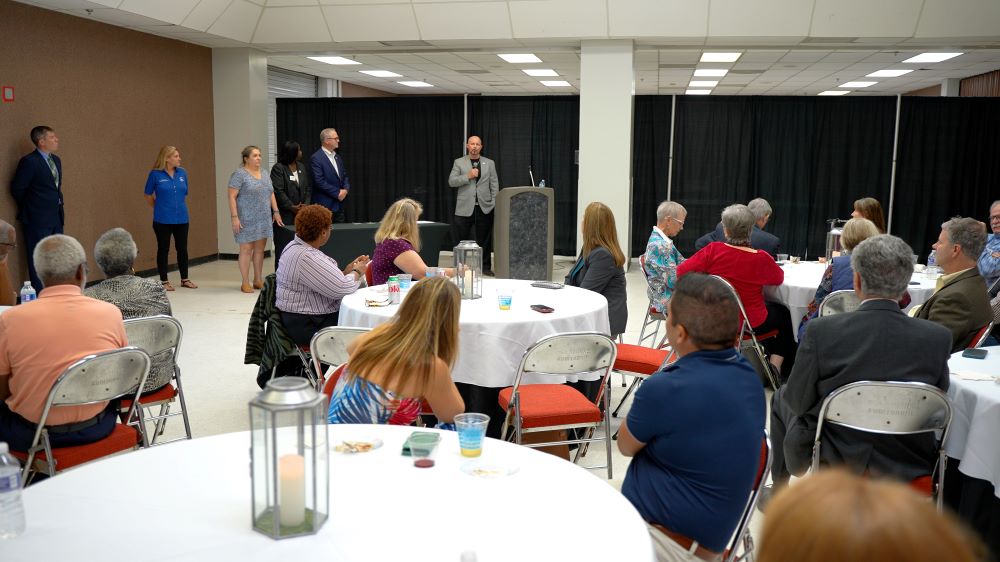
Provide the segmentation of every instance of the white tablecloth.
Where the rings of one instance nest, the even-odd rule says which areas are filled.
[[[789,263],[781,265],[785,275],[784,283],[779,286],[765,286],[765,296],[768,300],[781,303],[788,307],[790,312],[793,326],[793,333],[797,335],[801,319],[807,312],[809,303],[814,299],[816,290],[819,286],[828,264],[822,264],[815,262],[803,262],[796,264]],[[923,303],[930,297],[934,290],[936,281],[926,276],[922,273],[914,273],[908,291],[911,298],[911,303],[907,308]]]
[[[0,543],[0,558],[6,562],[66,560],[95,561],[109,558],[109,551],[139,556],[144,561],[365,561],[459,561],[464,551],[475,551],[478,562],[514,560],[653,560],[647,527],[631,504],[617,490],[584,469],[553,456],[513,444],[487,439],[482,458],[520,469],[511,476],[489,479],[467,475],[459,469],[467,460],[460,456],[455,432],[443,432],[434,467],[421,470],[399,452],[412,428],[392,426],[329,426],[331,446],[344,440],[379,436],[385,444],[374,452],[351,455],[330,453],[330,517],[317,535],[275,541],[252,530],[248,432],[225,434],[138,451],[81,467],[24,490],[27,532],[18,538]]]
[[[1000,384],[996,384],[996,378],[1000,373],[1000,347],[989,347],[987,359],[981,360],[962,357],[960,352],[953,355],[948,363],[952,374],[948,393],[953,403],[953,419],[945,448],[948,456],[960,460],[959,470],[968,476],[990,482],[994,485],[995,495],[1000,498],[1000,409]],[[960,377],[963,373],[991,375],[995,380],[967,380]]]
[[[452,375],[455,382],[474,384],[483,387],[505,387],[513,384],[513,379],[521,358],[528,347],[543,337],[558,333],[588,331],[609,334],[609,324],[606,299],[600,294],[571,286],[556,290],[531,287],[530,281],[484,279],[483,298],[462,301],[460,318],[459,353]],[[391,318],[399,306],[365,307],[365,299],[385,295],[379,291],[383,286],[361,290],[344,298],[340,306],[339,322],[340,326],[374,327]],[[500,287],[513,289],[512,308],[506,311],[498,310],[497,291]],[[553,313],[543,314],[530,309],[533,304],[548,305],[554,309]],[[560,378],[548,377],[542,378],[526,377],[525,382],[563,382]]]

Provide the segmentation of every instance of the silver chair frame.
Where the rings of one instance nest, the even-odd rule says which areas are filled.
[[[628,388],[618,404],[612,413],[612,417],[617,417],[620,410],[628,398],[637,388],[639,384],[651,375],[640,373],[615,369],[615,372],[620,372],[623,376],[628,375],[633,377],[632,383]],[[664,362],[661,366],[670,364],[674,362],[679,358],[674,350],[670,346],[666,346],[669,352]]]
[[[756,334],[751,325],[746,311],[737,291],[726,279],[718,275],[712,275],[710,276],[720,281],[729,289],[736,300],[743,320],[742,325],[742,331],[739,344],[737,344],[737,348],[742,354],[744,346],[751,349],[761,368],[765,373],[767,379],[775,392],[779,388],[780,382],[775,373],[771,370],[770,365],[766,358],[762,345],[758,341]],[[744,334],[749,335],[749,339],[744,339]]]
[[[88,405],[111,400],[134,393],[129,415],[133,414],[149,371],[150,359],[146,352],[136,347],[131,346],[86,356],[70,365],[57,378],[48,395],[23,467],[22,476],[23,486],[29,483],[35,472],[42,471],[50,476],[55,475],[57,468],[46,424],[49,413],[54,406]],[[35,468],[35,458],[39,451],[45,451],[46,461],[38,461],[41,470]]]
[[[943,510],[943,499],[946,457],[944,446],[952,419],[952,409],[948,395],[933,385],[916,382],[876,381],[859,381],[835,389],[823,400],[819,413],[813,448],[811,471],[819,470],[823,424],[832,424],[864,432],[887,435],[907,435],[932,432],[941,432],[938,444],[938,457],[932,472],[932,478],[937,474],[936,502],[938,510]]]
[[[753,517],[763,489],[771,470],[772,458],[772,446],[768,435],[765,429],[762,447],[762,454],[765,455],[763,471],[758,474],[757,482],[751,492],[732,539],[727,553],[722,562],[741,562],[745,560],[753,561],[755,548],[750,526],[750,522]]]
[[[314,370],[317,375],[318,392],[322,392],[326,376],[322,364],[338,366],[347,362],[349,357],[348,346],[359,336],[369,332],[371,328],[336,326],[324,328],[315,333],[310,343],[310,348]]]
[[[852,312],[856,310],[860,304],[860,300],[854,290],[848,289],[830,292],[819,305],[817,317],[822,317],[836,314]]]
[[[177,398],[180,405],[180,412],[170,412],[171,401],[161,403],[159,413],[155,416],[147,415],[154,404],[148,405],[139,404],[126,420],[127,424],[138,428],[143,440],[143,446],[148,447],[159,444],[165,444],[186,439],[192,439],[192,435],[178,360],[179,350],[183,337],[183,329],[181,323],[174,317],[167,315],[156,315],[149,317],[126,319],[124,324],[129,343],[144,350],[152,357],[163,352],[172,351],[173,371],[172,381],[176,386]],[[185,436],[163,442],[157,443],[157,439],[163,434],[167,419],[181,415],[185,430]],[[150,439],[146,424],[154,421],[154,430]]]
[[[617,350],[613,340],[606,335],[596,332],[576,332],[548,336],[541,339],[530,347],[523,355],[515,377],[511,395],[500,436],[506,439],[513,417],[514,437],[516,443],[533,448],[570,444],[580,444],[572,461],[576,462],[585,452],[585,445],[594,442],[605,441],[607,478],[612,479],[612,462],[611,439],[608,393],[605,387],[617,354]],[[524,374],[563,376],[589,373],[604,370],[600,380],[598,402],[604,405],[602,418],[605,434],[603,438],[593,438],[593,432],[601,423],[566,424],[536,428],[522,428],[519,390]],[[551,442],[523,444],[523,434],[532,432],[588,428],[586,437]],[[604,468],[599,466],[587,468]]]
[[[653,300],[649,299],[643,323],[637,343],[637,345],[641,345],[648,340],[655,345],[657,349],[662,348],[667,342],[666,332],[662,339],[656,344],[661,323],[666,320],[666,315],[662,312],[656,312],[653,306]],[[648,289],[649,283],[648,273],[645,266],[645,253],[639,257],[639,263]],[[646,331],[652,324],[653,332],[647,336]]]
[[[983,347],[987,339],[990,337],[992,329],[994,325],[994,321],[992,321],[985,326],[978,338],[976,338],[970,343],[970,347],[977,348]]]

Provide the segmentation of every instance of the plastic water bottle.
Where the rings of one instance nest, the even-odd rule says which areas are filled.
[[[936,264],[936,250],[932,250],[928,255],[926,271],[930,274],[935,274],[939,272],[939,269]]]
[[[21,468],[18,460],[9,454],[7,442],[0,442],[0,539],[7,539],[15,537],[23,533],[25,529],[25,518],[21,494]]]
[[[546,181],[543,179],[539,181],[538,187],[542,188],[546,187]]]
[[[36,292],[32,286],[30,281],[25,281],[24,285],[20,291],[20,300],[21,304],[36,300],[37,296]]]

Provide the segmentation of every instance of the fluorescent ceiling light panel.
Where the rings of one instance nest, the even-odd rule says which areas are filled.
[[[307,57],[309,59],[328,64],[335,65],[358,65],[363,63],[348,58],[336,56],[318,56],[316,57]]]
[[[728,69],[696,69],[694,72],[694,76],[701,77],[724,77],[728,73]]]
[[[816,95],[823,96],[838,96],[847,94],[851,92],[850,90],[829,90],[821,92]]]
[[[528,53],[521,54],[498,54],[498,56],[509,63],[538,63],[543,62],[536,55]]]
[[[923,53],[921,54],[902,61],[904,63],[909,63],[913,64],[918,63],[935,63],[944,61],[961,55],[964,53],[946,53],[932,52],[930,53]]]
[[[849,81],[851,82],[846,82],[838,86],[840,88],[865,88],[873,85],[877,83],[876,81]]]
[[[433,85],[422,81],[398,81],[398,83],[409,87],[420,88],[433,87]]]
[[[727,53],[725,52],[707,52],[702,54],[700,62],[724,62],[728,63],[735,62],[739,59],[742,53],[738,52]]]
[[[689,87],[702,87],[713,88],[718,85],[718,81],[709,81],[693,80],[689,82]]]
[[[555,70],[551,69],[522,69],[522,72],[530,76],[537,77],[554,77],[559,76]]]
[[[709,95],[712,90],[708,89],[687,89],[685,92],[686,95]]]
[[[868,77],[874,78],[879,77],[887,78],[898,77],[909,73],[914,70],[900,70],[888,69],[886,70],[881,70],[865,75]]]
[[[383,78],[387,78],[402,77],[402,75],[390,71],[382,70],[364,70],[359,72],[375,77]]]
[[[572,85],[568,82],[563,80],[544,80],[539,82],[544,85],[550,87],[569,87]]]

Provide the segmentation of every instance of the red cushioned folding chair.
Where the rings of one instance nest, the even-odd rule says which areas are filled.
[[[995,323],[991,322],[980,329],[972,339],[967,347],[970,348],[975,348],[982,347],[989,336]]]
[[[764,350],[760,342],[778,336],[778,330],[772,330],[759,334],[754,331],[751,325],[745,308],[735,288],[723,277],[716,275],[711,276],[722,282],[733,294],[739,307],[743,321],[739,351],[749,360],[761,379],[768,382],[774,391],[780,386],[780,381],[778,376],[771,367]]]
[[[756,510],[756,506],[760,498],[760,493],[770,473],[771,463],[771,445],[766,430],[762,442],[758,470],[753,487],[730,544],[723,556],[723,562],[753,561],[755,547],[750,527],[750,522]]]
[[[313,367],[318,380],[319,388],[325,388],[323,381],[325,377],[324,365],[335,366],[343,365],[348,361],[349,355],[347,348],[356,338],[370,331],[370,328],[335,326],[321,329],[314,334],[309,345],[312,357]]]

